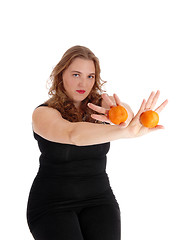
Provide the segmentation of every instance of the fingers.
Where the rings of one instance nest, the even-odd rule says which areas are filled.
[[[135,116],[132,120],[130,124],[134,126],[136,130],[134,131],[139,131],[142,126],[142,123],[141,125],[139,118],[140,120],[140,116],[143,111],[144,111],[146,103],[146,101],[144,98],[142,102],[139,110]]]
[[[108,113],[110,108],[117,105],[122,105],[122,104],[119,98],[115,93],[113,96],[113,98],[108,96],[107,94],[102,94],[102,97],[105,103],[107,108],[98,106],[94,104],[90,103],[88,103],[88,107],[93,110],[103,115],[96,114],[92,114],[91,117],[96,120],[104,122],[111,123],[111,122],[108,117]],[[122,124],[121,127],[126,127],[126,124]]]
[[[95,111],[99,113],[104,114],[104,115],[95,114],[91,114],[91,117],[96,120],[103,122],[107,122],[110,123],[110,121],[107,116],[108,112],[108,110],[104,108],[91,103],[88,103],[88,107]]]
[[[151,108],[152,110],[154,108],[157,102],[160,95],[160,91],[158,90],[155,95],[152,101]]]
[[[145,110],[153,110],[153,109],[155,106],[158,100],[160,93],[159,89],[156,93],[156,94],[153,92],[151,93],[146,103],[144,111]],[[165,100],[158,108],[157,107],[155,111],[158,113],[160,113],[164,108],[167,104],[168,102],[168,100]]]
[[[142,103],[138,112],[136,115],[136,117],[140,117],[141,113],[145,110],[146,102],[146,101],[147,100],[143,99]]]
[[[113,106],[118,105],[122,105],[122,104],[119,98],[116,93],[113,96],[113,98],[108,96],[107,94],[102,94],[102,97],[104,101],[106,104],[106,109],[105,107],[101,107],[91,103],[88,104],[88,107],[100,114],[92,114],[91,117],[99,121],[111,123],[108,117],[108,113],[110,108]],[[158,90],[156,93],[152,91],[147,101],[144,98],[141,104],[140,108],[135,117],[132,119],[131,124],[131,125],[135,126],[136,124],[137,128],[143,127],[142,126],[139,120],[141,113],[147,110],[153,110],[157,102],[160,95],[160,91]],[[158,114],[164,109],[168,102],[168,100],[166,100],[155,110]],[[151,130],[163,129],[164,127],[160,125],[157,125],[156,127]],[[127,127],[127,123],[126,125],[122,125],[121,127]],[[98,115],[101,114],[103,115]]]
[[[118,96],[116,95],[118,94],[114,94],[113,96],[115,100],[117,105],[122,105],[122,104]]]
[[[106,114],[107,114],[107,110],[104,108],[91,103],[88,103],[88,107],[95,111],[99,113]]]
[[[165,107],[168,103],[168,102],[167,98],[155,111],[158,113],[160,113]]]
[[[106,103],[109,107],[110,108],[115,105],[115,104],[110,97],[106,94],[102,94],[102,97]]]
[[[142,136],[149,133],[159,130],[164,129],[164,126],[160,125],[158,125],[153,128],[149,128],[141,127],[140,131],[138,132],[137,136]]]
[[[148,132],[152,132],[158,130],[164,129],[164,126],[162,125],[158,125],[153,128],[148,129]]]
[[[128,125],[124,122],[122,123],[121,123],[118,125],[122,128],[126,128]]]
[[[149,97],[145,106],[145,109],[153,109],[155,106],[159,97],[160,93],[159,89],[156,93],[155,95],[155,92],[152,92]]]
[[[152,102],[155,94],[156,93],[152,92],[149,97],[146,103],[145,108],[146,109],[150,109],[151,107]]]
[[[91,117],[96,120],[103,122],[111,123],[110,122],[110,120],[106,117],[108,116],[103,115],[93,114],[91,114]]]

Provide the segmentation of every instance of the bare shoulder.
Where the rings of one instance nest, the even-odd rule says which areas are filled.
[[[71,143],[70,136],[71,126],[71,122],[70,122],[65,119],[63,119],[59,111],[53,108],[45,106],[40,106],[33,111],[32,118],[32,124],[34,132],[46,139],[51,141],[63,143]]]
[[[54,118],[55,116],[55,119],[61,117],[61,115],[59,111],[53,108],[46,106],[39,106],[41,107],[37,107],[33,112],[32,117],[33,122],[40,121],[46,119],[46,120],[50,118]]]

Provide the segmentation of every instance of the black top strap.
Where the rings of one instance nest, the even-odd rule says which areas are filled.
[[[44,103],[42,104],[41,104],[35,108],[37,108],[43,106],[48,106],[48,105]]]

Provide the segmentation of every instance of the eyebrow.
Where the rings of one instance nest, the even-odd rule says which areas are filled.
[[[81,72],[74,70],[70,72],[75,72],[81,74],[83,74]],[[97,75],[95,73],[91,73],[88,75]]]

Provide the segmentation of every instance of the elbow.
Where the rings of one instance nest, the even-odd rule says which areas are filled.
[[[78,126],[77,128],[77,123],[72,123],[72,127],[69,133],[69,142],[74,145],[77,146],[82,146],[81,143],[81,136],[80,131],[77,130]]]

